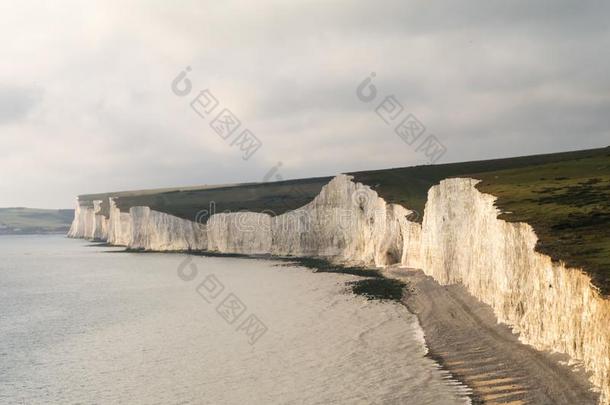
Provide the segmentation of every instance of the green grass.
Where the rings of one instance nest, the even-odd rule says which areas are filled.
[[[584,268],[605,296],[610,294],[610,153],[605,155],[541,165],[533,167],[476,174],[472,176],[483,181],[477,186],[480,191],[494,195],[498,197],[496,204],[503,212],[500,218],[513,222],[527,222],[533,227],[539,238],[539,242],[536,249],[554,259],[563,261],[570,266]]]
[[[419,215],[419,221],[421,222],[429,188],[446,178],[455,177],[472,177],[473,175],[487,172],[523,168],[549,163],[573,160],[594,156],[604,156],[610,153],[610,147],[588,150],[518,157],[437,165],[427,165],[350,173],[356,181],[371,186],[386,202],[399,204],[416,211]]]
[[[0,208],[0,234],[23,234],[56,233],[66,233],[69,229],[74,215],[74,211],[70,209],[60,210],[36,209],[18,207],[14,208]]]

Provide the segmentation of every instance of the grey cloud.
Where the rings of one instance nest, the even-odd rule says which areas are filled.
[[[24,119],[42,100],[43,91],[39,88],[33,87],[20,87],[8,85],[0,85],[0,124],[12,123]]]
[[[0,86],[0,124],[7,123],[0,136],[5,154],[0,156],[0,171],[15,174],[0,180],[1,205],[70,206],[75,194],[108,190],[194,184],[257,181],[278,161],[284,162],[280,173],[284,178],[332,174],[340,172],[426,163],[425,159],[404,143],[372,111],[384,96],[392,94],[449,147],[445,161],[457,161],[609,145],[610,69],[610,29],[607,24],[610,6],[607,1],[480,1],[450,0],[435,2],[388,0],[379,2],[346,0],[277,2],[245,1],[185,2],[178,8],[166,2],[133,1],[128,12],[111,2],[59,2],[52,8],[22,7],[20,2],[9,7],[12,18],[0,21],[0,35],[15,39],[6,45],[6,60],[0,73],[0,83],[26,84]],[[238,152],[214,133],[188,106],[188,97],[179,98],[170,91],[170,82],[186,65],[191,65],[194,90],[208,88],[265,142],[252,160],[244,162]],[[379,98],[367,105],[355,97],[356,85],[373,70]],[[46,92],[42,92],[29,83],[43,83]],[[28,190],[45,189],[44,194]]]

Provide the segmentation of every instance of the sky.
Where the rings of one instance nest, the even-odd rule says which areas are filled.
[[[19,1],[0,1],[0,49],[0,206],[70,208],[78,194],[134,189],[272,180],[328,175],[351,171],[492,158],[610,146],[610,2],[604,1],[374,1],[291,0],[281,1]],[[397,135],[396,126],[415,117],[419,130],[406,140]],[[433,139],[440,153],[429,156],[422,144]],[[222,126],[228,109],[241,126]]]

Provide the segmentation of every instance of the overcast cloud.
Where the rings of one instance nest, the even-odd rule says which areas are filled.
[[[429,160],[394,134],[372,110],[385,95],[395,95],[408,112],[414,113],[448,149],[439,163],[597,147],[610,145],[610,23],[610,3],[606,1],[338,1],[129,1],[18,1],[0,3],[0,29],[2,53],[0,76],[0,206],[71,207],[76,194],[128,189],[262,180],[268,170],[281,160],[280,174],[285,178],[327,175],[348,171],[425,164]],[[190,98],[173,95],[170,82],[188,65],[194,92],[207,88],[264,143],[252,158],[244,162],[239,151],[221,138],[189,106]],[[356,97],[356,86],[373,71],[379,95],[375,103],[365,104]]]

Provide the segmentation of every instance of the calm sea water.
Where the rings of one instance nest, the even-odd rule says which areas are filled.
[[[348,275],[316,274],[302,268],[280,267],[277,262],[245,259],[194,257],[176,254],[134,254],[55,236],[0,237],[0,404],[118,404],[326,404],[330,403],[467,404],[463,388],[452,382],[425,354],[422,335],[414,316],[396,303],[369,301],[346,292],[345,282],[356,278]]]

